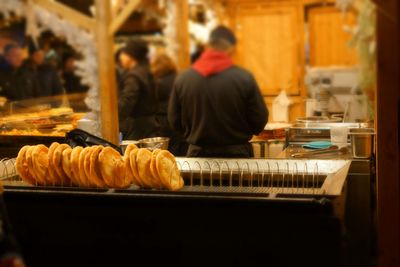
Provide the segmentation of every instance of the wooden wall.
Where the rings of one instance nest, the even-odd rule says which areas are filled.
[[[344,25],[352,26],[356,24],[356,14],[353,12],[349,12],[344,14],[334,6],[321,6],[319,7],[311,8],[308,14],[309,35],[310,45],[310,66],[329,66],[333,65],[346,66],[355,66],[358,62],[356,51],[354,47],[351,48],[349,45],[352,35],[344,30]]]
[[[379,267],[385,267],[400,266],[400,164],[400,139],[399,135],[400,119],[400,25],[399,17],[400,11],[399,1],[393,0],[374,0],[378,5],[378,22],[377,26],[378,42],[378,81],[376,117],[377,125],[377,166],[378,218],[378,223]]]
[[[266,103],[271,111],[274,98],[278,95],[281,90],[286,90],[292,101],[289,118],[292,121],[305,114],[305,100],[307,96],[307,91],[304,85],[304,78],[306,63],[305,44],[309,39],[312,50],[310,57],[314,66],[341,65],[353,65],[357,63],[355,52],[348,49],[346,44],[350,37],[342,30],[345,24],[353,25],[355,21],[355,13],[342,18],[340,11],[331,6],[332,1],[310,0],[231,0],[225,2],[225,14],[222,18],[236,33],[238,40],[237,51],[235,61],[238,65],[250,70],[255,76],[260,86]],[[306,15],[311,18],[311,30],[309,35],[306,26]],[[321,1],[328,5],[320,7]]]

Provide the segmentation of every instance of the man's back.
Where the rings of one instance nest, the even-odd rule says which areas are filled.
[[[264,127],[267,121],[268,112],[255,80],[250,73],[236,66],[232,66],[221,72],[205,77],[192,68],[179,75],[176,81],[170,103],[169,112],[169,119],[172,126],[183,133],[186,139],[190,144],[200,146],[221,146],[242,144],[247,143],[253,134],[258,134]]]

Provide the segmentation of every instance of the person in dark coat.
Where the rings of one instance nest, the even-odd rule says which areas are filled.
[[[68,94],[75,93],[85,93],[87,92],[89,88],[81,83],[81,78],[75,73],[76,69],[75,62],[75,55],[71,53],[68,52],[63,54],[62,65],[62,76],[64,84],[65,89]]]
[[[30,58],[25,62],[24,67],[28,69],[34,76],[35,81],[37,90],[36,95],[38,97],[44,97],[48,96],[61,95],[64,91],[62,83],[59,75],[56,69],[52,65],[45,63],[44,58],[44,52],[40,49],[37,48],[32,45],[29,50],[30,54]]]
[[[35,97],[37,88],[36,87],[34,75],[32,72],[25,68],[23,68],[23,58],[22,51],[21,47],[15,44],[9,44],[4,47],[3,53],[4,55],[2,59],[0,59],[0,95],[6,97],[10,101],[14,101],[32,98]]]
[[[130,41],[121,49],[120,58],[120,63],[124,70],[119,87],[118,108],[120,129],[124,140],[136,140],[151,137],[159,136],[159,126],[156,119],[157,105],[153,78],[151,73],[147,56],[148,52],[148,47],[145,41],[139,39],[135,39]]]
[[[258,86],[251,73],[233,64],[231,58],[236,42],[234,34],[227,28],[223,26],[219,26],[210,33],[209,46],[192,67],[179,75],[176,80],[170,100],[168,114],[168,118],[172,127],[183,134],[189,144],[187,156],[194,157],[227,157],[244,158],[253,156],[252,146],[249,142],[253,135],[259,134],[264,128],[268,119],[268,112]]]
[[[157,119],[160,125],[160,135],[164,137],[170,137],[169,146],[168,150],[176,156],[185,156],[187,149],[187,144],[182,135],[178,132],[172,129],[168,122],[167,115],[169,100],[174,82],[177,74],[177,70],[175,65],[172,59],[165,53],[162,53],[155,56],[151,63],[151,70],[155,80],[156,91],[156,95],[158,103]]]

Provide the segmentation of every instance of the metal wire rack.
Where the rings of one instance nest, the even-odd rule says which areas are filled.
[[[0,160],[0,180],[15,179],[17,176],[17,174],[15,166],[15,160],[17,159],[13,158],[9,159],[10,158],[5,158]]]
[[[349,168],[351,162],[347,160],[293,160],[277,159],[273,160],[261,159],[213,159],[191,158],[178,158],[177,163],[183,177],[187,186],[182,190],[194,192],[203,191],[221,193],[262,193],[267,194],[271,197],[279,195],[326,195],[337,196],[341,194],[343,185],[345,181]]]
[[[285,196],[285,195],[296,196],[320,195],[321,196],[336,196],[340,195],[348,172],[351,161],[347,160],[318,160],[270,159],[227,159],[205,158],[180,158],[178,157],[176,161],[178,167],[185,182],[185,186],[179,191],[183,193],[194,194],[198,193],[209,194],[247,194],[268,195],[268,197]],[[33,187],[24,183],[17,174],[15,167],[15,159],[4,159],[0,161],[0,178],[6,186],[26,186]],[[130,188],[118,190],[120,192],[141,190],[142,192],[149,191],[160,190],[158,189],[151,190],[141,189],[133,185]],[[54,185],[47,185],[44,187],[54,188]],[[63,188],[72,187],[72,185],[64,185]]]

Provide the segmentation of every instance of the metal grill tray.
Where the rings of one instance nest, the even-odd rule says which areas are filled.
[[[31,186],[26,184],[16,175],[14,159],[0,161],[0,175],[6,188],[13,188],[19,190],[43,190],[64,191],[77,193],[104,192],[102,193],[113,192],[124,193],[155,194],[160,193],[164,194],[201,195],[252,195],[274,197],[281,195],[306,196],[337,196],[341,194],[351,161],[347,160],[289,160],[279,159],[275,160],[259,159],[227,159],[193,158],[177,158],[177,164],[185,181],[185,186],[178,192],[170,192],[160,189],[147,190],[132,186],[128,189],[80,188],[68,185],[63,187],[47,186]]]

